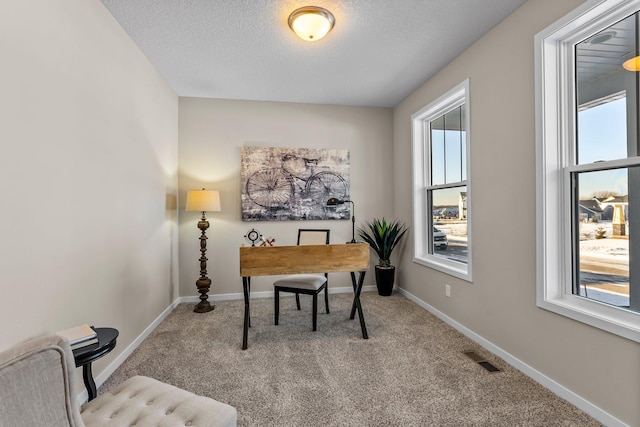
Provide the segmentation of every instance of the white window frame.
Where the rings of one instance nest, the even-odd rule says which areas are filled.
[[[413,234],[414,238],[413,247],[413,261],[417,263],[443,272],[467,281],[472,282],[472,233],[471,228],[472,208],[472,194],[470,182],[471,173],[470,168],[470,144],[471,138],[469,98],[469,80],[467,79],[431,103],[412,115],[412,143],[413,197]],[[466,105],[465,116],[466,137],[465,146],[466,152],[465,159],[466,179],[459,182],[466,185],[467,201],[467,264],[448,259],[442,256],[433,255],[429,250],[433,233],[433,215],[427,199],[427,188],[430,184],[430,151],[430,132],[427,124],[464,104]]]
[[[640,9],[640,0],[590,0],[535,36],[536,134],[536,192],[537,260],[536,264],[537,306],[635,341],[640,343],[640,313],[619,308],[572,294],[572,261],[571,198],[569,169],[580,170],[572,162],[575,146],[576,113],[575,96],[575,45],[585,39]],[[637,158],[610,162],[623,166],[637,163]]]

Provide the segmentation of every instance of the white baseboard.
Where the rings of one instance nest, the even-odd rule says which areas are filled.
[[[483,347],[499,357],[563,399],[571,403],[608,427],[629,427],[627,424],[562,385],[509,353],[446,315],[402,288],[396,287],[399,293],[417,304]]]
[[[180,302],[180,298],[178,298],[165,309],[143,332],[98,375],[93,379],[98,389],[109,377],[133,352],[151,333],[175,308]],[[88,393],[86,389],[76,397],[77,401],[79,405],[87,401],[88,397]]]

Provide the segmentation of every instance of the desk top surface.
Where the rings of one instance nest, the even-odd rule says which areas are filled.
[[[369,245],[365,243],[358,243],[354,244],[322,245],[282,246],[246,247],[240,247],[240,276],[245,277],[254,276],[334,272],[351,272],[367,270],[369,266]]]

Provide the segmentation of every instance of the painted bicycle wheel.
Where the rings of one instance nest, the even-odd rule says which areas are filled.
[[[305,187],[307,196],[316,204],[324,206],[329,198],[345,199],[347,195],[347,184],[343,177],[335,172],[324,171],[316,174],[309,178]]]
[[[288,176],[286,176],[282,170],[277,168],[263,169],[252,174],[247,180],[245,188],[247,196],[255,203],[260,206],[268,208],[273,208],[284,207],[289,201],[294,192],[293,184]]]

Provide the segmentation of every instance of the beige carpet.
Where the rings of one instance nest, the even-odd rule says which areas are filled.
[[[350,294],[330,294],[331,314],[324,314],[324,303],[319,303],[318,332],[311,332],[311,299],[301,295],[303,309],[297,312],[293,298],[281,298],[280,326],[273,326],[273,299],[252,300],[252,327],[249,332],[249,349],[241,351],[242,335],[243,301],[218,302],[214,311],[203,314],[192,313],[192,304],[178,306],[114,373],[98,391],[102,392],[136,374],[149,376],[237,407],[240,426],[596,426],[600,424],[448,326],[414,303],[399,295],[383,297],[369,291],[361,296],[369,335],[369,340],[362,340],[358,319],[348,320],[352,299]],[[474,350],[502,371],[490,373],[462,353],[466,350]]]

